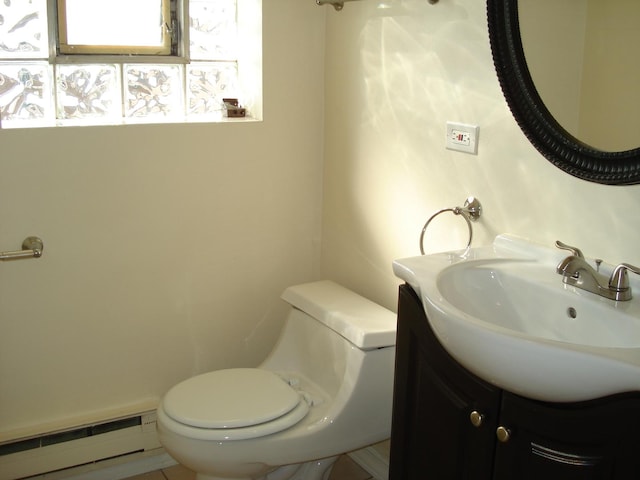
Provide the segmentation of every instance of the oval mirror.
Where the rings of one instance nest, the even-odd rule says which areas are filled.
[[[632,0],[487,0],[487,6],[490,42],[496,70],[506,100],[518,124],[532,144],[553,164],[570,174],[582,179],[603,184],[624,185],[640,183],[640,88],[640,65],[629,52],[630,46],[637,45],[640,38],[640,2]]]

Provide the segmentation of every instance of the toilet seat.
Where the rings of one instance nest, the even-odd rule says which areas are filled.
[[[195,438],[214,440],[235,440],[261,437],[286,429],[300,421],[308,412],[309,404],[304,395],[294,389],[279,376],[271,371],[253,368],[240,368],[215,371],[193,377],[173,387],[165,396],[161,410],[171,421],[172,427],[176,432]]]

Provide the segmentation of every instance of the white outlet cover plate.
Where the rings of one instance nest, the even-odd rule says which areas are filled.
[[[446,148],[448,149],[477,155],[478,145],[479,127],[475,125],[471,125],[448,121],[446,124]]]

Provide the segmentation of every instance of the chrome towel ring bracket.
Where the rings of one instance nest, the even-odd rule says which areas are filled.
[[[420,249],[421,255],[425,255],[424,246],[424,239],[427,228],[433,219],[439,215],[446,212],[452,212],[456,215],[461,215],[466,221],[469,231],[469,239],[466,248],[469,248],[471,244],[473,236],[472,224],[470,223],[477,221],[480,217],[482,213],[482,206],[480,202],[477,198],[471,196],[466,199],[463,207],[457,207],[442,209],[435,213],[428,219],[423,228],[420,237]]]

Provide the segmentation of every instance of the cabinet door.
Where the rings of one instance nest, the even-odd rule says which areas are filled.
[[[511,431],[506,443],[499,443],[496,451],[495,480],[556,480],[637,480],[640,476],[640,441],[636,438],[639,426],[640,402],[636,396],[625,395],[586,402],[567,404],[552,404],[530,400],[504,392],[500,424]]]
[[[390,480],[489,480],[491,476],[495,444],[495,431],[500,398],[499,391],[466,371],[452,359],[438,342],[430,328],[421,303],[414,291],[409,286],[401,286],[399,298],[393,416],[391,443]],[[482,416],[476,418],[478,426],[472,424],[470,414],[475,411]]]

